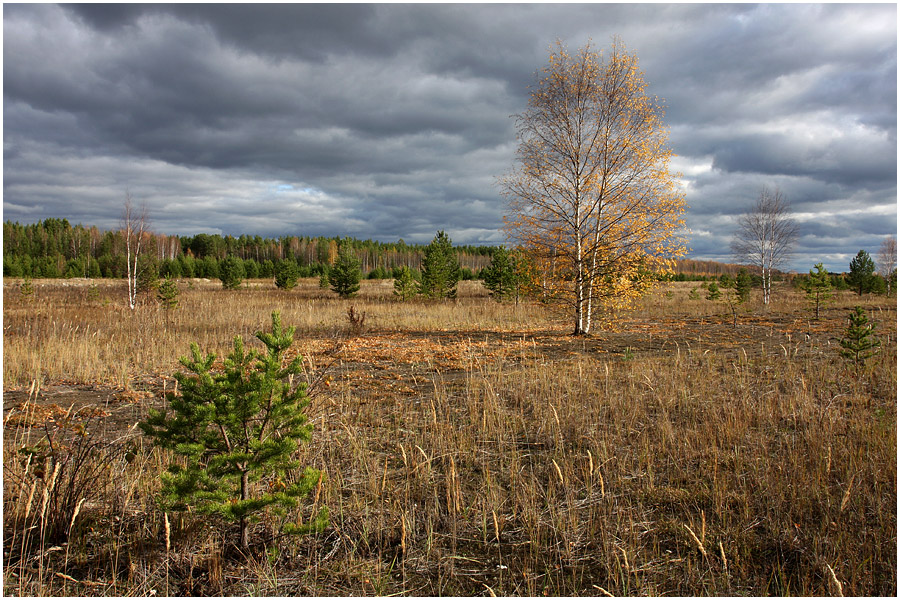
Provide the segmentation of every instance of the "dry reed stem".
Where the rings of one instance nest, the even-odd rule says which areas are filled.
[[[843,587],[841,583],[836,576],[834,571],[831,566],[826,563],[826,567],[830,575],[830,585],[833,586],[833,593],[838,596],[843,596]]]
[[[693,531],[687,524],[682,524],[696,544],[699,550],[704,558],[708,558],[707,553],[703,545],[700,540]]]
[[[85,498],[81,498],[77,504],[72,516],[68,529],[68,535],[71,536],[72,528],[74,527],[75,521],[78,516],[83,505],[85,501]]]
[[[551,459],[552,463],[554,466],[558,475],[560,482],[564,487],[565,485],[565,481],[561,470],[558,464],[555,459]]]
[[[849,504],[854,481],[856,474],[851,477],[846,490],[843,496],[842,501],[840,507],[840,512],[843,513],[846,509]]]
[[[624,547],[620,547],[619,550],[620,550],[624,560],[624,565],[625,571],[630,573],[631,572],[631,568],[629,564],[628,557],[627,553]]]
[[[62,464],[58,462],[55,465],[53,473],[50,479],[44,487],[41,507],[40,518],[43,528],[43,523],[45,523],[46,509],[50,499],[50,495],[52,492]]]
[[[166,553],[169,554],[171,547],[171,532],[170,523],[167,512],[163,512],[164,520],[164,525],[165,543]]]

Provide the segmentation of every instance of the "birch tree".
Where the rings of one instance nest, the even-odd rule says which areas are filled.
[[[879,250],[877,262],[877,272],[886,280],[889,295],[895,293],[894,284],[896,277],[897,251],[897,238],[892,236],[883,241]]]
[[[144,235],[149,225],[149,220],[146,207],[142,206],[139,211],[134,209],[130,195],[127,194],[122,219],[122,231],[125,243],[126,253],[127,280],[129,308],[134,310],[136,306],[136,300],[138,289],[138,258],[143,250]]]
[[[542,298],[566,306],[573,318],[575,335],[589,334],[596,310],[624,307],[647,290],[656,279],[655,272],[671,268],[671,259],[684,254],[684,241],[678,234],[686,204],[675,175],[668,170],[672,154],[667,145],[667,131],[662,122],[663,109],[646,94],[646,86],[635,55],[627,52],[623,43],[616,38],[606,58],[589,44],[571,56],[561,41],[551,50],[548,65],[541,71],[525,112],[517,115],[518,147],[517,167],[500,181],[510,206],[504,224],[509,239],[528,254]]]
[[[790,205],[778,188],[773,192],[764,187],[753,208],[738,219],[738,228],[732,246],[732,251],[739,262],[752,265],[760,268],[763,281],[763,303],[768,306],[771,296],[771,284],[773,271],[785,263],[790,257],[799,234],[799,230],[794,220],[790,218]]]

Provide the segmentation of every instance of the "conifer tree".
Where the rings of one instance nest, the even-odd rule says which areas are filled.
[[[144,253],[137,258],[137,265],[135,289],[137,293],[147,292],[151,292],[159,287],[159,262],[155,257]]]
[[[815,313],[815,318],[819,320],[820,312],[820,305],[832,298],[832,287],[830,275],[821,262],[814,265],[815,272],[811,269],[807,280],[801,284],[801,289],[805,290],[807,300],[814,309]]]
[[[735,279],[735,290],[741,304],[742,303],[747,302],[750,297],[750,293],[752,285],[752,280],[746,268],[741,267]]]
[[[499,247],[494,253],[491,264],[483,270],[482,275],[485,287],[491,292],[492,297],[499,302],[517,296],[519,285],[519,273],[516,256],[503,247]]]
[[[167,312],[173,310],[177,307],[179,291],[176,282],[167,276],[164,281],[157,287],[157,297],[163,307]]]
[[[737,307],[747,301],[749,297],[749,275],[744,268],[742,270],[745,277],[743,277],[740,272],[735,278],[729,276],[720,278],[721,283],[721,287],[714,282],[710,282],[708,287],[709,293],[706,299],[713,300],[719,300],[726,304],[732,312],[733,322],[733,327],[736,328],[737,324]]]
[[[854,259],[851,260],[848,281],[851,288],[855,289],[860,296],[871,289],[873,275],[875,270],[875,266],[874,262],[866,251],[860,250]]]
[[[398,297],[402,302],[410,299],[416,295],[418,291],[418,284],[411,270],[408,266],[403,266],[394,282],[394,290],[393,294]]]
[[[170,312],[176,308],[178,304],[179,291],[174,280],[168,277],[157,287],[157,298],[164,309],[166,314],[166,325],[169,326]]]
[[[218,276],[222,283],[224,289],[239,289],[245,274],[242,260],[234,256],[228,256],[218,264]]]
[[[180,358],[188,373],[176,373],[180,394],[169,393],[167,399],[172,414],[151,409],[147,420],[139,426],[159,446],[171,450],[184,461],[172,464],[164,474],[160,503],[164,510],[190,510],[239,522],[241,548],[249,548],[249,526],[252,519],[267,509],[277,514],[296,507],[322,477],[320,471],[307,467],[303,473],[296,472],[300,464],[292,458],[300,442],[309,442],[312,428],[304,411],[309,402],[303,382],[295,385],[293,381],[302,371],[299,356],[284,367],[285,352],[293,343],[294,327],[283,329],[278,312],[272,312],[272,333],[257,332],[256,336],[265,346],[265,351],[245,350],[242,338],[234,337],[232,352],[225,359],[223,372],[213,372],[214,354],[202,355],[197,343],[191,344],[191,356]],[[328,512],[321,512],[311,527],[323,526]],[[308,529],[287,524],[283,529],[289,533],[299,533]]]
[[[290,290],[294,288],[297,282],[299,275],[297,264],[292,260],[283,260],[278,263],[274,270],[274,278],[276,287],[280,289]]]
[[[857,305],[851,310],[848,327],[844,337],[840,341],[841,349],[841,355],[845,358],[854,362],[856,366],[857,376],[861,367],[866,361],[877,353],[877,349],[880,345],[880,341],[873,337],[875,325],[869,322],[864,309]]]
[[[328,279],[332,290],[339,294],[343,298],[348,298],[353,296],[360,288],[360,282],[362,275],[359,260],[348,243],[340,244],[337,258],[329,274]]]
[[[437,234],[429,246],[425,248],[422,266],[422,279],[419,287],[420,293],[429,298],[452,298],[456,296],[457,291],[456,287],[460,277],[460,266],[449,237],[441,230]]]

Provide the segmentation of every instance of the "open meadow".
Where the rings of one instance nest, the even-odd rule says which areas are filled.
[[[490,299],[480,282],[461,282],[457,300],[398,302],[390,281],[365,281],[358,297],[342,301],[310,279],[285,292],[260,279],[237,291],[224,291],[218,282],[181,280],[178,309],[167,313],[148,297],[134,312],[127,308],[125,281],[34,280],[34,294],[22,295],[17,279],[5,279],[3,298],[4,595],[266,595],[814,595],[895,596],[897,592],[897,299],[842,291],[815,321],[800,291],[777,286],[772,306],[762,306],[756,289],[749,305],[738,308],[737,327],[726,304],[690,296],[697,283],[664,283],[630,312],[609,318],[613,325],[585,338],[570,336],[571,322],[533,303],[499,304]],[[326,506],[331,521],[323,531],[299,537],[276,537],[274,516],[254,523],[249,556],[234,545],[235,525],[192,513],[162,513],[154,500],[171,453],[151,446],[136,425],[151,407],[161,407],[192,341],[222,357],[236,334],[256,348],[255,331],[267,329],[273,309],[297,331],[289,356],[302,355],[314,432],[298,459],[324,472],[313,493],[289,519],[302,524]],[[863,305],[881,343],[879,353],[859,368],[838,353],[852,305]]]

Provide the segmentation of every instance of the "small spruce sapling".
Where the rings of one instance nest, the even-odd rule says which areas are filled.
[[[845,359],[855,362],[857,377],[861,368],[867,360],[876,354],[881,341],[874,337],[875,323],[869,323],[868,318],[863,308],[857,305],[852,310],[849,316],[849,323],[844,337],[840,340],[841,354]]]
[[[266,511],[284,517],[287,510],[295,508],[321,479],[321,472],[309,467],[298,474],[299,463],[293,457],[301,442],[309,442],[312,428],[304,411],[309,402],[304,383],[292,383],[302,370],[299,356],[283,367],[285,352],[293,342],[294,327],[283,329],[278,312],[272,312],[272,333],[257,332],[256,336],[265,346],[265,351],[246,350],[241,337],[234,337],[232,352],[225,358],[223,372],[213,372],[214,354],[202,355],[196,342],[191,345],[191,356],[180,358],[188,373],[176,373],[180,394],[169,393],[167,398],[172,414],[151,409],[147,420],[139,426],[158,446],[169,449],[184,459],[170,466],[164,475],[160,503],[164,510],[191,510],[240,523],[240,547],[248,549],[250,521]],[[327,512],[324,508],[311,523],[304,527],[282,522],[284,533],[300,533],[324,527],[327,522]]]

